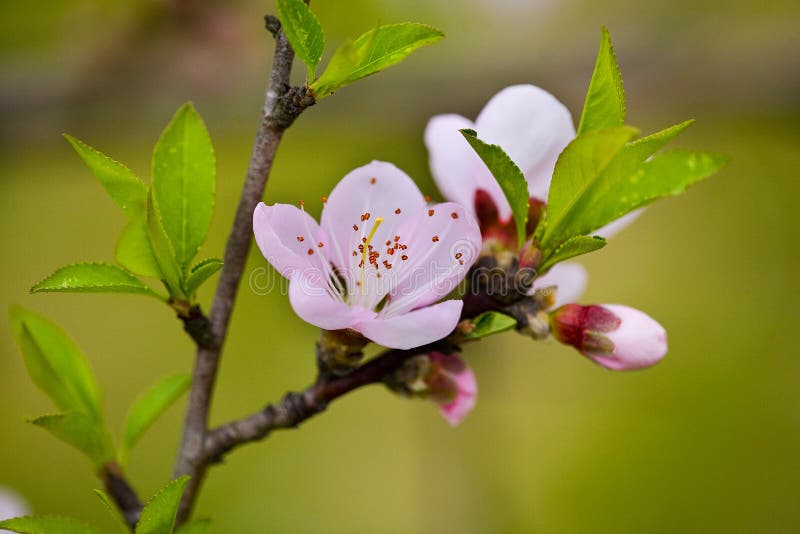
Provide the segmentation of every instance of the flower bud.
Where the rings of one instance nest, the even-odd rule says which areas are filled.
[[[638,310],[622,305],[610,304],[583,306],[576,304],[566,304],[551,314],[551,327],[554,337],[563,343],[573,346],[580,352],[600,365],[612,370],[632,370],[648,367],[660,361],[667,352],[667,344],[666,333],[663,327],[648,315]]]
[[[434,352],[409,359],[391,376],[385,379],[387,386],[394,391],[409,396],[424,398],[437,403],[443,416],[452,426],[456,426],[472,409],[476,402],[477,386],[474,374],[463,360],[460,354],[448,354]]]

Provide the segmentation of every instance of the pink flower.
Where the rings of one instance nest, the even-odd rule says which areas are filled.
[[[428,388],[427,396],[439,404],[440,412],[450,425],[455,426],[473,409],[476,403],[477,391],[477,384],[474,374],[464,361],[460,354],[445,354],[437,352],[428,354],[431,364],[431,369],[426,380]]]
[[[667,351],[666,332],[660,324],[643,312],[623,305],[610,304],[583,306],[576,304],[567,304],[551,314],[551,325],[554,336],[561,342],[575,347],[583,354],[602,366],[614,370],[632,370],[652,366],[662,359]]]
[[[319,224],[301,208],[286,204],[258,205],[254,214],[253,226],[257,243],[266,259],[289,281],[289,298],[294,311],[305,321],[327,330],[353,329],[373,341],[390,348],[409,349],[441,339],[455,329],[463,303],[459,300],[448,300],[435,304],[459,284],[478,255],[481,244],[480,230],[471,213],[458,204],[446,203],[429,206],[412,180],[392,164],[375,161],[351,172],[341,180],[325,203]]]
[[[431,170],[438,187],[446,199],[462,204],[475,215],[479,222],[484,240],[484,250],[488,252],[496,248],[516,249],[517,240],[510,207],[495,179],[458,131],[465,128],[474,129],[483,141],[501,146],[522,171],[527,181],[531,204],[528,228],[529,232],[534,229],[547,196],[554,168],[559,155],[576,134],[569,110],[547,91],[531,85],[517,85],[504,88],[488,102],[474,122],[460,115],[448,114],[435,116],[428,123],[425,134],[425,142],[429,152]],[[560,286],[555,306],[578,299],[586,286],[586,271],[578,263],[559,263],[535,282],[534,289],[555,285]],[[616,233],[638,216],[640,211],[634,211],[601,229],[595,234],[606,237]]]

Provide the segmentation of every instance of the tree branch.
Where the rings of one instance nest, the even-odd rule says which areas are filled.
[[[139,519],[142,508],[142,504],[136,492],[129,484],[125,478],[119,466],[115,462],[110,462],[103,467],[99,474],[100,477],[103,481],[106,492],[110,495],[114,502],[120,510],[125,521],[133,531]]]
[[[206,335],[201,336],[190,332],[195,340],[203,339],[202,343],[198,342],[192,385],[181,444],[174,472],[176,477],[184,475],[190,476],[178,513],[178,523],[182,522],[189,516],[207,467],[203,448],[212,396],[220,358],[235,300],[252,239],[252,214],[263,193],[275,155],[284,132],[305,109],[314,103],[313,97],[302,88],[290,87],[290,75],[294,53],[283,32],[275,27],[275,18],[267,18],[267,27],[274,33],[276,41],[273,64],[247,173],[233,225],[229,235],[224,256],[224,263],[209,316]]]
[[[241,445],[266,438],[273,430],[295,428],[303,422],[325,410],[330,402],[361,387],[382,382],[385,376],[402,365],[407,360],[417,355],[424,354],[434,351],[451,352],[456,348],[448,338],[440,341],[410,350],[388,350],[346,375],[338,377],[334,375],[322,372],[316,383],[302,392],[288,392],[278,404],[269,404],[264,409],[245,418],[222,425],[212,430],[207,434],[204,446],[208,462],[219,463],[226,453]]]

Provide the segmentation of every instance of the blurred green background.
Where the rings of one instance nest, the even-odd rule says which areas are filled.
[[[619,374],[604,371],[565,347],[504,334],[466,350],[481,386],[477,408],[458,429],[451,429],[428,403],[406,401],[376,387],[348,396],[298,431],[283,432],[237,451],[211,473],[197,510],[215,520],[214,532],[455,532],[798,532],[800,528],[800,363],[797,338],[800,130],[800,3],[698,0],[662,2],[564,0],[492,1],[313,1],[332,46],[381,22],[422,21],[444,29],[447,40],[416,53],[403,65],[350,87],[308,111],[286,135],[265,196],[269,202],[291,202],[324,196],[347,171],[374,158],[395,162],[435,198],[421,135],[430,115],[455,111],[473,118],[492,94],[511,83],[535,83],[556,94],[578,118],[603,25],[609,25],[625,79],[629,122],[649,132],[693,116],[698,122],[676,145],[726,152],[733,160],[722,173],[679,198],[660,202],[603,250],[585,259],[591,278],[584,302],[621,302],[643,309],[666,326],[671,350],[663,363],[646,372]],[[67,131],[126,163],[148,179],[150,149],[172,113],[184,100],[193,100],[207,122],[218,152],[218,208],[203,256],[220,255],[246,167],[272,50],[261,16],[275,9],[269,1],[3,0],[0,26],[0,232],[4,253],[0,283],[3,310],[15,302],[44,313],[61,324],[87,353],[105,390],[109,419],[118,424],[135,395],[163,375],[190,368],[193,347],[168,308],[135,296],[29,295],[26,289],[64,263],[111,259],[124,218],[59,135]],[[112,522],[90,489],[98,486],[85,459],[22,419],[53,410],[27,376],[5,319],[0,326],[0,483],[24,494],[37,512],[72,515],[110,529]],[[215,423],[252,412],[287,389],[303,388],[313,378],[315,329],[297,318],[281,295],[258,296],[243,286],[212,408]],[[145,496],[165,483],[171,472],[185,405],[181,402],[147,434],[131,460],[130,477]],[[257,251],[251,255],[247,273],[266,264]]]

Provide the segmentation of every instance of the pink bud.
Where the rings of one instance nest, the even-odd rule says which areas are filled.
[[[661,360],[667,351],[666,333],[663,327],[648,315],[638,310],[622,305],[610,304],[583,306],[576,304],[567,304],[551,314],[551,325],[554,336],[561,342],[573,346],[583,354],[604,367],[614,370],[633,370],[651,366]]]
[[[453,426],[458,425],[463,418],[472,410],[476,403],[477,385],[474,374],[463,360],[460,354],[446,354],[435,352],[429,354],[431,369],[426,380],[428,387],[428,397],[437,402],[444,418]]]

